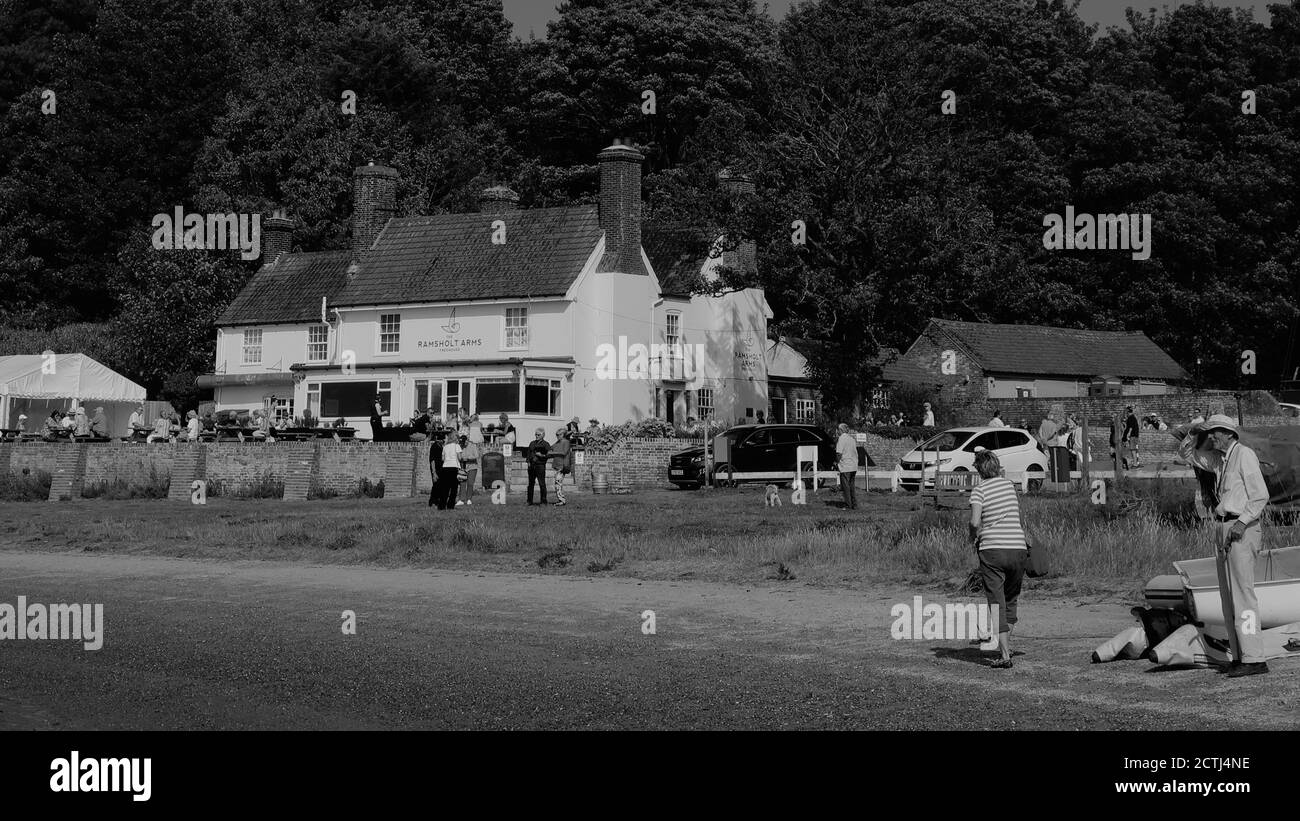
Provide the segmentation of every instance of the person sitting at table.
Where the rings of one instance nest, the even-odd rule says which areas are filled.
[[[59,433],[63,430],[62,415],[60,411],[54,409],[44,423],[44,438],[49,441],[53,441],[58,438]]]
[[[417,408],[417,413],[412,418],[411,424],[413,431],[410,437],[410,441],[418,442],[425,441],[428,437],[431,421],[428,408],[421,410]]]
[[[195,442],[199,441],[199,435],[201,427],[197,412],[194,410],[190,410],[187,415],[187,426],[186,437],[188,441]]]
[[[501,433],[502,439],[502,443],[508,443],[513,445],[516,441],[516,430],[514,426],[509,423],[509,419],[506,413],[499,414],[499,422],[498,429]]]
[[[254,409],[252,421],[255,429],[252,435],[254,439],[261,441],[268,441],[273,442],[274,438],[268,415],[261,409]]]
[[[84,407],[79,406],[75,409],[74,432],[75,437],[90,437],[92,434],[89,420],[87,417]]]
[[[133,438],[137,433],[137,429],[146,428],[145,422],[144,405],[140,404],[130,415],[126,433],[128,439]]]
[[[16,429],[19,435],[20,436],[26,433],[26,423],[28,418],[25,414],[21,414],[18,416]]]
[[[158,416],[153,425],[153,430],[146,436],[146,443],[152,443],[158,441],[166,441],[170,439],[170,422],[164,412]]]
[[[75,405],[69,412],[62,414],[60,418],[63,429],[70,432],[75,430],[76,424],[75,414],[76,410]]]
[[[94,436],[104,438],[108,438],[108,422],[103,407],[96,407],[94,415],[90,421],[90,427]]]

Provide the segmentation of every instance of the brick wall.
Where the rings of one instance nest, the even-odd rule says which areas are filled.
[[[897,364],[908,366],[907,370],[920,370],[927,374],[926,383],[942,385],[946,404],[954,406],[985,405],[987,401],[987,382],[984,373],[964,351],[957,349],[948,340],[933,336],[927,332],[921,335],[910,349],[900,357]],[[955,374],[942,374],[943,351],[955,350]]]
[[[1018,426],[1022,419],[1028,420],[1035,428],[1052,404],[1061,403],[1067,413],[1087,415],[1090,425],[1106,425],[1111,416],[1132,404],[1139,419],[1153,411],[1172,427],[1186,422],[1192,409],[1208,410],[1221,406],[1230,417],[1236,418],[1236,402],[1231,392],[1215,391],[1190,391],[1163,395],[1079,398],[986,399],[954,408],[959,424],[986,424],[994,408],[1002,410],[1002,417],[1009,425]],[[1245,413],[1245,426],[1275,426],[1291,424],[1296,421],[1288,417]]]

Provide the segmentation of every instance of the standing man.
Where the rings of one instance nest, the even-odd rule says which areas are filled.
[[[96,407],[94,415],[90,422],[90,427],[93,435],[99,437],[104,438],[108,438],[108,424],[103,407]]]
[[[439,471],[443,461],[443,437],[435,436],[431,441],[429,456],[429,465],[432,483],[428,506],[438,505],[439,510],[445,508],[440,502],[443,490],[440,486],[440,478]]]
[[[1120,443],[1125,447],[1126,455],[1131,452],[1133,459],[1133,468],[1141,467],[1140,456],[1138,452],[1138,446],[1140,431],[1140,426],[1132,405],[1126,406],[1127,415],[1125,419]]]
[[[923,414],[922,427],[935,427],[935,419],[931,404],[932,403],[926,402],[923,405]]]
[[[566,504],[562,486],[564,479],[572,470],[573,448],[570,438],[571,434],[569,428],[563,428],[556,431],[557,440],[550,453],[551,457],[554,461],[554,477],[555,493],[557,500],[554,504],[559,507]]]
[[[1228,676],[1237,677],[1267,673],[1255,587],[1256,559],[1262,548],[1262,516],[1269,494],[1255,452],[1239,443],[1239,431],[1228,416],[1215,413],[1206,423],[1194,425],[1180,443],[1179,455],[1191,464],[1214,473],[1217,502],[1212,512],[1216,523],[1216,564],[1225,624],[1228,628],[1233,657]],[[1208,431],[1206,449],[1196,449],[1197,432],[1203,428]]]
[[[846,509],[857,509],[855,480],[858,467],[857,443],[854,437],[850,434],[848,424],[842,423],[838,425],[839,435],[836,446],[840,484]]]
[[[1037,437],[1045,452],[1050,452],[1048,449],[1054,446],[1060,427],[1058,423],[1053,417],[1051,410],[1046,411],[1043,418],[1040,423]]]
[[[547,491],[545,481],[545,473],[551,445],[545,440],[544,428],[536,428],[535,433],[535,438],[528,446],[526,454],[526,460],[528,468],[528,480],[527,503],[533,506],[534,490],[534,482],[540,487],[540,497],[542,506],[547,503]]]
[[[987,426],[1001,428],[1006,427],[1006,423],[1001,419],[1000,410],[995,409],[990,420],[988,421]]]
[[[372,412],[369,420],[372,428],[372,441],[377,442],[381,439],[381,433],[383,426],[383,417],[386,412],[383,407],[382,402],[382,397],[379,395],[375,395],[372,405]]]

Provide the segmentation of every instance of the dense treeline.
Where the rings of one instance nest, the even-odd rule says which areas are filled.
[[[15,0],[0,25],[0,353],[81,349],[170,398],[192,404],[194,375],[211,368],[214,320],[255,266],[219,252],[151,252],[149,219],[178,205],[195,212],[264,212],[283,205],[300,221],[295,243],[304,250],[339,248],[346,242],[352,168],[371,160],[400,168],[403,213],[470,210],[477,190],[500,181],[517,190],[524,206],[589,201],[596,189],[595,153],[617,136],[635,141],[647,153],[648,218],[748,235],[760,243],[760,273],[780,332],[835,343],[814,363],[832,404],[855,394],[875,376],[865,364],[882,348],[907,346],[928,317],[1144,330],[1208,383],[1237,385],[1241,350],[1256,350],[1263,388],[1300,363],[1294,342],[1300,268],[1300,0],[1270,7],[1270,21],[1201,4],[1154,16],[1130,14],[1128,26],[1099,35],[1063,0],[826,0],[802,3],[777,25],[746,0],[570,0],[542,41],[516,41],[497,0],[226,0]],[[1043,217],[1069,207],[1086,214],[1151,214],[1153,231],[1149,260],[1119,250],[1046,250]],[[759,192],[750,202],[732,203],[716,183],[723,167],[751,174]],[[795,219],[807,224],[807,244],[790,242]],[[344,90],[357,93],[356,114],[341,112]],[[954,92],[955,115],[942,110],[946,90]],[[1245,91],[1253,92],[1254,114],[1242,112]],[[726,286],[750,284],[737,272]]]

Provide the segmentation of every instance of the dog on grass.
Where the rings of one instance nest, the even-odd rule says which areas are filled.
[[[782,506],[782,502],[776,484],[767,484],[765,491],[765,505],[769,507]]]

